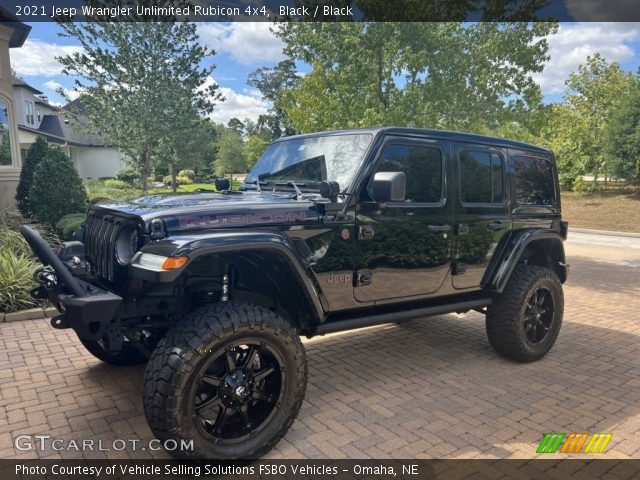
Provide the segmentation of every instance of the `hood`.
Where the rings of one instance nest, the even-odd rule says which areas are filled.
[[[320,217],[316,204],[308,199],[297,199],[289,192],[227,192],[225,193],[201,193],[185,195],[158,195],[142,197],[128,202],[101,202],[91,208],[106,213],[121,214],[128,217],[139,217],[147,224],[152,220],[157,218],[162,219],[167,231],[183,231],[187,230],[262,225],[318,223]]]

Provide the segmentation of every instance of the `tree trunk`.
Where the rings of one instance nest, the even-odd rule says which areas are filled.
[[[150,175],[151,166],[150,163],[150,155],[148,149],[145,147],[143,151],[143,158],[142,177],[143,175],[142,182],[142,187],[144,193],[148,190],[148,178]]]
[[[168,167],[170,168],[170,172],[172,179],[172,191],[175,193],[177,190],[177,178],[175,166],[172,164]]]

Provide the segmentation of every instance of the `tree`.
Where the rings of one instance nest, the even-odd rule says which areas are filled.
[[[244,123],[240,120],[234,117],[229,120],[227,124],[227,128],[228,128],[235,131],[241,135],[244,133],[245,127]]]
[[[283,91],[296,87],[300,78],[297,74],[294,61],[290,59],[282,61],[272,68],[266,67],[262,67],[250,73],[247,83],[260,91],[264,99],[271,103],[271,107],[268,114],[264,114],[259,116],[257,124],[257,128],[269,131],[270,135],[269,140],[274,140],[283,136],[292,135],[298,132],[294,129],[280,106],[280,101]]]
[[[243,143],[243,138],[237,131],[223,127],[219,134],[218,149],[214,165],[216,175],[232,174],[246,171],[247,165],[244,154]]]
[[[216,54],[199,44],[195,24],[186,22],[97,22],[75,23],[65,22],[60,24],[65,36],[73,37],[82,45],[83,51],[57,58],[63,66],[63,73],[75,77],[76,89],[83,92],[80,103],[71,104],[69,111],[79,128],[101,135],[109,142],[116,145],[132,158],[143,179],[143,190],[147,188],[147,178],[151,172],[153,156],[162,141],[172,136],[186,118],[192,119],[195,111],[203,115],[212,111],[217,101],[224,100],[217,91],[218,86],[209,79],[216,65],[201,66],[204,59]]]
[[[605,150],[606,155],[613,160],[613,173],[631,183],[640,183],[640,78],[636,77],[630,94],[620,102],[620,106],[614,113],[608,130],[607,143]]]
[[[54,226],[63,217],[68,214],[85,212],[87,207],[87,198],[86,191],[77,171],[70,158],[60,149],[56,147],[48,150],[44,158],[35,170],[29,193],[29,205],[35,218],[39,221]]]
[[[29,194],[33,180],[34,173],[37,167],[45,157],[48,151],[48,142],[41,136],[37,136],[35,142],[30,147],[27,153],[20,175],[19,183],[17,187],[15,197],[19,211],[23,216],[28,217],[33,215],[33,211],[30,204]]]
[[[209,120],[197,117],[190,119],[186,119],[182,124],[160,147],[161,151],[159,165],[167,167],[172,178],[172,191],[177,191],[177,173],[183,169],[199,170],[212,162],[216,152],[216,130],[214,126]]]
[[[611,170],[610,159],[605,147],[609,126],[615,112],[619,110],[622,101],[626,98],[633,84],[633,75],[624,71],[618,63],[608,63],[601,54],[592,55],[570,75],[566,82],[568,90],[561,105],[555,107],[553,116],[548,128],[543,132],[543,136],[556,153],[564,186],[570,186],[580,175],[593,174],[596,180],[601,173],[609,174]],[[594,180],[592,188],[597,184]]]
[[[285,42],[285,52],[292,61],[302,61],[312,65],[312,72],[297,80],[295,87],[282,90],[276,102],[293,126],[303,132],[340,128],[389,125],[396,125],[482,131],[494,128],[506,119],[513,121],[524,117],[541,102],[540,90],[531,75],[541,71],[548,57],[546,36],[556,31],[556,24],[550,23],[448,23],[286,23],[274,32]]]
[[[270,143],[262,137],[255,135],[247,137],[247,138],[244,144],[243,151],[246,163],[246,168],[250,169],[254,166],[256,162],[264,152]]]

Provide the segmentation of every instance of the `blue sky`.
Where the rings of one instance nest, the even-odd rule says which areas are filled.
[[[246,84],[248,73],[262,66],[273,66],[283,58],[281,42],[271,33],[267,23],[209,23],[198,26],[202,42],[219,53],[213,59],[217,66],[211,81],[217,82],[226,101],[218,106],[212,116],[212,120],[224,122],[233,117],[254,119],[269,108],[258,93]],[[536,76],[547,101],[561,100],[564,90],[564,81],[571,72],[591,54],[599,51],[610,61],[618,61],[625,69],[636,72],[640,64],[640,23],[562,23],[557,34],[549,38],[551,59],[542,74]],[[54,23],[33,23],[30,35],[22,48],[11,50],[12,66],[22,78],[48,95],[52,103],[63,103],[63,98],[54,91],[59,87],[72,89],[73,79],[60,74],[61,68],[54,57],[75,51],[79,48],[73,39],[58,37],[59,27]]]

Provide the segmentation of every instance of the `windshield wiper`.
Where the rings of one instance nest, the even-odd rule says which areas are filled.
[[[247,182],[245,181],[246,184],[252,184],[256,185],[256,190],[259,192],[263,191],[262,190],[261,186],[260,181],[256,180],[257,181],[251,181]],[[265,183],[264,181],[263,183]]]

